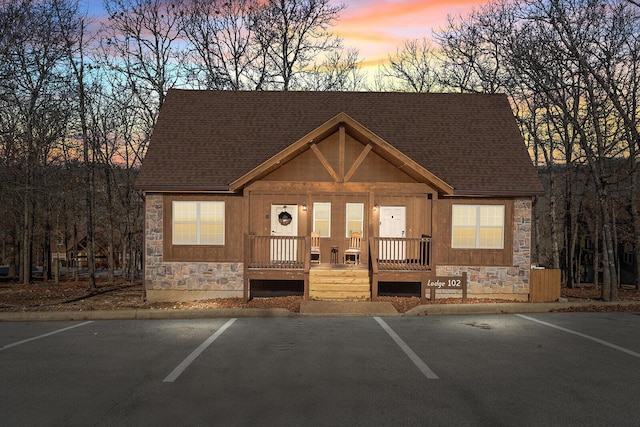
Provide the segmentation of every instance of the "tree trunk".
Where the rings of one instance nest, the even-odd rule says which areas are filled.
[[[21,249],[20,270],[20,282],[26,285],[31,284],[32,258],[32,245],[33,225],[33,221],[31,197],[30,198],[31,192],[28,188],[25,198],[24,205],[24,224]]]
[[[51,242],[51,234],[50,215],[46,215],[44,231],[42,252],[43,258],[43,265],[42,280],[45,282],[52,278],[52,272],[51,265],[52,261]]]
[[[113,196],[112,181],[109,163],[107,159],[105,162],[105,190],[107,198],[107,235],[108,243],[107,241],[108,251],[108,278],[110,283],[113,283],[115,277],[114,270],[115,266],[114,247],[114,211]],[[108,143],[107,145],[106,150],[108,150]],[[108,152],[106,156],[108,160]]]
[[[85,134],[84,140],[85,160],[85,176],[86,180],[85,197],[85,203],[87,215],[87,219],[86,228],[87,226],[86,241],[87,263],[88,271],[88,289],[93,292],[96,288],[95,273],[94,235],[94,222],[93,199],[93,179],[89,164],[88,155],[88,138]]]
[[[8,278],[13,279],[20,276],[20,274],[18,270],[19,262],[20,245],[19,240],[17,237],[19,235],[16,229],[16,234],[12,236],[12,240],[11,251],[9,257],[9,261]]]
[[[637,188],[640,184],[638,177],[639,172],[636,167],[637,162],[635,160],[631,162],[631,194],[630,194],[633,225],[635,262],[635,286],[637,290],[640,289],[640,189]],[[637,158],[637,154],[635,148],[631,156],[633,160]]]
[[[573,288],[576,281],[576,277],[579,273],[576,266],[575,259],[577,236],[577,227],[574,226],[573,215],[574,210],[573,205],[572,178],[573,174],[572,167],[574,165],[567,163],[565,170],[565,210],[564,214],[565,220],[564,226],[565,230],[565,264],[570,277],[566,284],[568,288]],[[571,162],[571,156],[567,155],[568,162]]]
[[[594,229],[594,237],[593,235],[594,243],[594,252],[592,262],[593,262],[594,280],[594,286],[597,290],[599,287],[599,283],[600,261],[600,243],[599,222],[597,214]]]
[[[617,284],[614,245],[612,225],[612,221],[609,213],[607,191],[601,185],[597,185],[598,199],[599,207],[601,212],[603,223],[602,231],[603,239],[603,279],[602,298],[606,301],[613,301],[617,300]]]
[[[74,214],[73,235],[72,261],[74,267],[73,272],[74,270],[73,277],[76,284],[79,280],[79,270],[78,247],[79,241],[78,243],[78,239],[77,222]]]

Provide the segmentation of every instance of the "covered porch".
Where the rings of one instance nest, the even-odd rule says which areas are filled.
[[[378,300],[378,282],[424,282],[432,271],[432,242],[430,237],[408,238],[372,237],[361,242],[367,248],[361,248],[357,258],[346,257],[344,251],[336,253],[332,249],[330,258],[312,262],[312,240],[310,236],[267,236],[245,235],[244,256],[244,275],[243,298],[246,303],[251,296],[251,280],[295,280],[303,282],[305,300],[312,299],[363,299]]]

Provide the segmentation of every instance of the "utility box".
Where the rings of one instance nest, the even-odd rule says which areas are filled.
[[[561,296],[561,269],[550,269],[532,268],[530,271],[530,285],[529,302],[556,302]]]

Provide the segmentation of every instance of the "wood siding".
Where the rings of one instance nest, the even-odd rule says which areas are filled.
[[[170,262],[179,262],[183,261],[196,262],[242,262],[243,256],[243,198],[235,195],[174,194],[164,194],[163,207],[164,212],[163,223],[164,234],[163,249],[164,253],[163,260]],[[172,201],[225,201],[225,245],[173,245],[172,238]]]
[[[377,202],[379,206],[406,206],[406,237],[411,238],[419,238],[423,235],[431,237],[433,233],[432,220],[432,211],[433,199],[428,198],[428,194],[410,194],[402,195],[402,190],[398,188],[398,191],[390,194],[398,194],[394,195],[381,194],[377,196]],[[376,231],[374,235],[378,236],[376,225]]]
[[[379,207],[383,205],[396,206],[406,206],[407,222],[407,237],[417,238],[432,234],[432,226],[431,209],[433,202],[427,195],[433,190],[423,184],[357,183],[319,183],[257,182],[245,190],[249,201],[249,234],[266,236],[270,234],[270,209],[272,204],[298,205],[298,236],[309,236],[313,230],[313,202],[331,202],[331,236],[321,238],[321,259],[330,260],[332,247],[337,247],[341,258],[344,251],[348,246],[346,226],[346,203],[362,203],[364,207],[364,230],[362,242],[361,262],[366,263],[369,255],[368,237],[379,236]],[[302,208],[303,202],[308,206],[306,212]],[[394,193],[398,196],[387,196]],[[376,204],[378,209],[374,210]]]
[[[513,252],[513,199],[463,198],[438,199],[438,190],[427,184],[417,182],[402,170],[403,164],[396,165],[372,151],[371,146],[355,139],[341,127],[319,142],[310,141],[308,148],[263,177],[245,187],[242,195],[206,195],[202,194],[180,195],[164,195],[164,228],[165,232],[164,255],[166,261],[243,261],[243,240],[245,233],[257,236],[269,236],[271,232],[271,205],[297,206],[298,220],[297,236],[308,237],[313,230],[313,203],[318,202],[331,202],[331,236],[321,238],[321,259],[330,260],[332,248],[337,247],[341,258],[348,245],[346,226],[346,203],[360,203],[364,204],[364,228],[361,260],[367,264],[369,255],[368,238],[379,236],[380,206],[406,206],[406,238],[432,237],[434,265],[508,266],[512,264]],[[504,250],[451,249],[451,207],[453,203],[478,204],[505,204]],[[171,241],[172,219],[171,209],[173,200],[212,201],[226,201],[225,246],[173,245]]]
[[[298,206],[298,236],[309,236],[313,230],[313,204],[317,202],[331,203],[331,235],[320,239],[321,260],[330,260],[332,248],[337,248],[340,260],[348,246],[346,218],[346,203],[362,203],[364,207],[364,218],[361,254],[361,262],[367,263],[369,254],[368,238],[377,236],[379,231],[379,206],[406,206],[407,237],[420,237],[432,234],[431,199],[437,196],[437,191],[429,185],[418,182],[403,170],[404,163],[396,161],[397,165],[373,151],[371,143],[356,139],[346,131],[344,125],[320,141],[309,141],[308,148],[244,189],[245,198],[248,202],[247,220],[249,224],[249,233],[258,236],[267,236],[271,234],[270,205]]]
[[[496,266],[511,266],[513,262],[513,223],[514,219],[513,206],[513,199],[500,199],[449,198],[440,199],[435,203],[433,215],[434,221],[434,261],[436,265]],[[505,205],[505,212],[504,249],[455,249],[451,247],[452,225],[452,204],[485,205]]]
[[[263,178],[264,181],[343,182],[394,182],[415,183],[416,181],[400,169],[372,151],[370,145],[362,144],[349,135],[339,130],[322,141],[311,145],[312,148],[305,151]]]

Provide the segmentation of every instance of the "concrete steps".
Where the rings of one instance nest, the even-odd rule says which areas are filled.
[[[309,276],[309,297],[313,300],[330,300],[339,301],[364,299],[369,300],[371,296],[371,291],[369,273],[368,269],[350,268],[341,268],[337,269],[323,268],[311,268]]]

